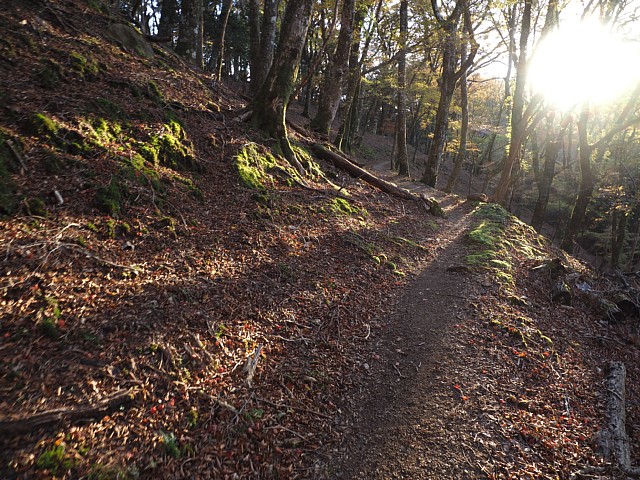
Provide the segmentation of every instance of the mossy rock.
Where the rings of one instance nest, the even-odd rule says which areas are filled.
[[[69,58],[69,62],[72,69],[80,74],[81,77],[87,80],[92,81],[97,79],[100,69],[97,62],[93,59],[88,59],[84,56],[76,52],[71,52]]]
[[[121,211],[127,191],[126,186],[116,177],[112,177],[109,183],[105,186],[98,188],[95,198],[95,206],[101,211],[112,216],[117,216]]]
[[[268,172],[277,167],[277,163],[274,157],[268,153],[263,154],[259,152],[255,144],[250,144],[243,149],[234,159],[234,164],[236,169],[243,184],[248,187],[259,190],[265,190],[267,182],[273,182],[273,178]]]
[[[144,92],[145,97],[146,97],[153,102],[157,104],[164,102],[164,97],[161,91],[155,82],[149,81]]]
[[[61,65],[53,60],[49,59],[43,59],[40,63],[40,67],[35,74],[35,78],[40,86],[46,89],[52,90],[58,87],[64,76],[63,69]]]
[[[165,125],[165,133],[153,141],[154,145],[157,150],[157,161],[162,165],[177,171],[202,171],[202,167],[198,162],[195,156],[191,142],[187,138],[186,132],[179,123],[172,121]],[[154,157],[153,152],[147,151],[146,154]]]
[[[132,27],[125,24],[117,23],[109,26],[107,31],[110,38],[121,46],[124,50],[146,58],[154,58],[154,53],[153,49],[140,33],[139,33]]]
[[[42,113],[34,113],[29,118],[26,125],[28,133],[35,136],[44,136],[52,139],[56,137],[60,127],[53,119]]]

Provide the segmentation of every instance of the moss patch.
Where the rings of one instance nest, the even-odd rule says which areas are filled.
[[[29,134],[36,136],[44,136],[50,138],[55,138],[58,132],[60,127],[56,122],[56,121],[42,113],[34,113],[29,118],[27,122],[27,130]]]
[[[368,212],[364,209],[357,208],[351,205],[348,200],[341,198],[337,197],[330,201],[327,207],[327,210],[337,215],[354,215],[367,216]]]
[[[248,187],[253,189],[262,190],[266,189],[267,185],[273,184],[273,178],[269,172],[277,167],[277,161],[271,154],[259,152],[256,144],[250,144],[243,149],[234,159],[234,165],[243,184]]]
[[[84,79],[89,80],[96,80],[99,72],[99,67],[97,62],[93,59],[88,59],[82,55],[76,52],[71,52],[70,54],[69,61],[71,68],[75,71]]]
[[[40,86],[46,89],[52,90],[58,87],[63,77],[63,69],[60,64],[50,59],[43,59],[40,63],[40,68],[36,71],[35,78]]]
[[[95,198],[95,206],[101,211],[112,216],[117,216],[121,210],[123,205],[123,201],[127,190],[125,185],[116,177],[112,177],[109,183],[105,186],[98,188]]]

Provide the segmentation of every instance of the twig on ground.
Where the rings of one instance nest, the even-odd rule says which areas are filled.
[[[309,413],[322,418],[333,420],[333,417],[327,415],[320,412],[309,409],[303,407],[299,407],[287,404],[275,403],[260,397],[256,397],[257,401],[271,405],[277,408],[286,409],[290,409],[302,412]]]

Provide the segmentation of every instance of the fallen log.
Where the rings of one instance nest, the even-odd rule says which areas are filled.
[[[21,418],[6,420],[0,420],[0,436],[12,436],[27,432],[39,428],[45,428],[64,421],[76,422],[82,420],[94,419],[107,413],[122,405],[131,402],[138,393],[138,389],[122,389],[106,397],[94,404],[87,404],[69,408],[63,408],[51,410]]]
[[[629,440],[626,430],[626,416],[625,393],[626,371],[624,363],[620,362],[610,362],[604,384],[607,393],[605,407],[605,426],[598,436],[598,446],[602,454],[612,462],[624,474],[637,478],[640,473],[640,469],[631,467],[631,461]]]
[[[531,271],[538,273],[545,272],[549,274],[552,279],[556,279],[563,275],[567,273],[567,270],[563,264],[561,258],[554,258],[552,259],[545,259],[542,264],[538,265],[535,267],[531,268]]]
[[[633,302],[633,301],[627,294],[619,292],[612,296],[612,300],[615,304],[626,316],[631,317],[637,317],[639,314],[639,308],[637,304]]]
[[[323,159],[332,162],[338,168],[348,173],[352,176],[360,179],[386,193],[408,200],[423,200],[419,197],[404,189],[400,188],[392,183],[375,176],[361,168],[342,156],[325,148],[325,147],[317,143],[310,146],[313,153]]]

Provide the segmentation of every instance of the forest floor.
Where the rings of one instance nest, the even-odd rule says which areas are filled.
[[[439,200],[448,218],[431,217],[419,203],[390,197],[321,161],[304,189],[294,182],[283,161],[269,157],[273,141],[234,120],[246,105],[242,96],[194,71],[158,44],[146,56],[113,38],[127,23],[99,2],[35,2],[14,1],[0,13],[0,93],[0,208],[9,211],[0,221],[0,478],[182,479],[463,478],[565,478],[587,466],[604,466],[602,478],[616,477],[595,451],[594,436],[603,426],[603,375],[609,360],[623,361],[628,368],[627,410],[632,446],[640,445],[637,322],[607,323],[594,298],[621,287],[553,248],[526,226],[494,205],[466,201],[393,176],[382,164],[389,139],[372,138],[357,158],[386,178]],[[561,261],[573,293],[571,306],[551,302],[552,275],[531,270],[551,257]],[[316,138],[291,135],[300,151]]]

